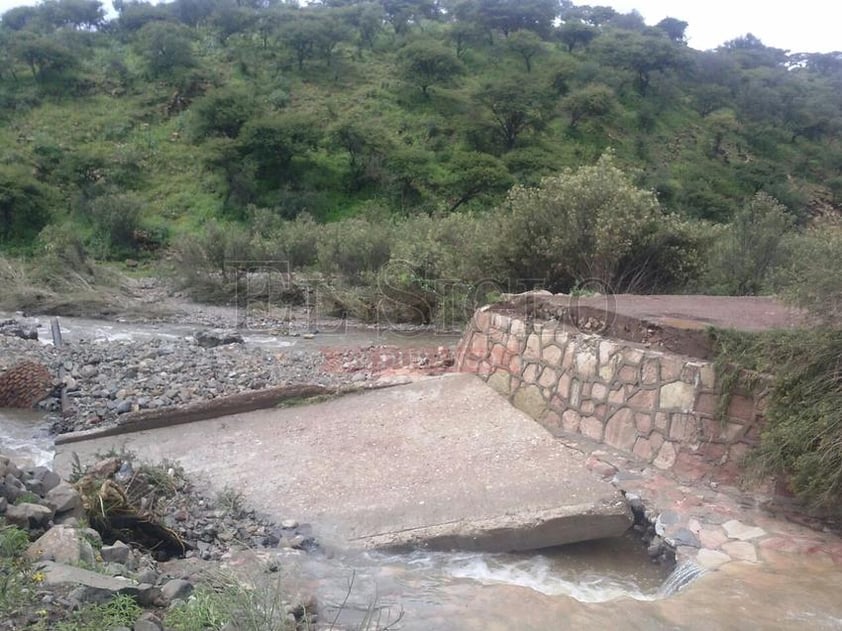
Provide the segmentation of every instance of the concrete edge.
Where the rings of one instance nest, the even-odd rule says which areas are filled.
[[[116,425],[60,434],[56,436],[54,442],[56,446],[171,426],[213,419],[225,416],[272,408],[286,402],[324,396],[340,396],[391,387],[404,384],[400,382],[390,382],[356,386],[355,385],[333,388],[311,384],[283,386],[235,394],[199,402],[182,407],[170,407],[126,413]]]
[[[622,536],[634,523],[632,511],[627,501],[619,494],[615,501],[595,504],[559,507],[531,511],[524,514],[500,516],[475,520],[467,519],[391,532],[381,533],[354,538],[349,542],[360,545],[364,548],[399,551],[421,548],[446,551],[455,550],[494,553],[530,551],[596,539]]]

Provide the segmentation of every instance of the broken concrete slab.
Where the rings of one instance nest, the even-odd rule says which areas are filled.
[[[587,470],[584,455],[561,444],[540,426],[473,375],[448,375],[394,388],[348,396],[314,405],[250,412],[211,420],[58,446],[56,465],[60,472],[68,472],[75,451],[84,461],[105,450],[125,448],[148,460],[178,459],[187,472],[204,478],[219,491],[226,486],[242,491],[250,505],[277,518],[293,518],[313,524],[321,541],[341,546],[388,547],[415,545],[478,550],[527,550],[622,534],[632,523],[631,511],[619,491]]]

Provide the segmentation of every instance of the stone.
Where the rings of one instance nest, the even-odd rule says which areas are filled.
[[[103,561],[111,563],[116,563],[123,564],[127,563],[131,551],[130,547],[121,541],[118,540],[112,545],[102,547],[100,551]]]
[[[541,360],[541,336],[534,333],[527,338],[526,347],[523,353],[523,358],[527,360]]]
[[[174,579],[167,582],[162,586],[161,591],[162,595],[169,601],[176,599],[185,599],[193,592],[194,586],[190,582],[183,579]]]
[[[61,477],[56,473],[46,467],[36,467],[34,473],[34,477],[41,482],[43,492],[46,493],[55,488],[62,482]]]
[[[673,444],[669,442],[665,442],[661,447],[653,463],[656,467],[663,470],[670,469],[675,464],[677,453]]]
[[[162,631],[164,627],[160,619],[154,614],[150,612],[144,612],[134,624],[132,628],[135,631]]]
[[[603,424],[597,417],[592,416],[582,418],[580,425],[580,433],[589,438],[598,441],[602,441],[603,435]]]
[[[238,332],[212,329],[213,330],[202,330],[198,331],[194,334],[194,338],[199,346],[203,348],[212,348],[223,345],[234,344],[244,344],[243,338]]]
[[[490,375],[487,382],[493,389],[502,394],[508,396],[511,392],[511,376],[504,371],[497,370]]]
[[[757,556],[755,546],[749,542],[745,541],[732,541],[722,545],[722,550],[733,559],[744,561],[753,562],[757,562]]]
[[[293,530],[299,527],[298,521],[293,519],[286,519],[281,522],[281,527],[285,529]]]
[[[575,362],[576,370],[579,376],[586,379],[593,378],[596,374],[598,364],[596,355],[591,349],[582,349],[575,353]]]
[[[747,525],[737,520],[730,520],[721,525],[730,539],[736,539],[745,541],[767,535],[766,531],[761,528]]]
[[[35,541],[29,545],[25,554],[27,558],[33,561],[55,561],[60,563],[73,564],[85,563],[93,564],[95,560],[93,549],[89,542],[82,537],[78,529],[64,525],[59,525],[51,528]]]
[[[604,442],[616,448],[629,451],[633,449],[635,441],[637,437],[637,432],[633,418],[633,412],[628,408],[621,408],[614,413],[609,419],[605,426]]]
[[[698,551],[696,558],[696,563],[703,568],[709,570],[714,570],[731,561],[731,557],[727,554],[720,551],[703,548]]]
[[[5,514],[5,518],[8,523],[24,529],[35,529],[46,526],[52,518],[54,514],[50,508],[38,504],[26,503],[8,506]]]
[[[514,394],[512,401],[513,405],[535,419],[541,418],[547,410],[547,404],[539,388],[533,385],[528,385],[517,390]]]
[[[565,410],[561,417],[561,426],[564,431],[575,434],[579,432],[579,425],[582,419],[576,410]]]
[[[688,414],[673,414],[670,425],[669,438],[672,440],[682,442],[692,441],[696,439],[697,431],[694,417]]]
[[[45,503],[49,506],[58,514],[70,511],[81,506],[81,498],[79,493],[71,484],[62,481],[54,488],[47,492],[45,499]]]
[[[700,548],[701,544],[698,537],[690,530],[682,527],[668,534],[667,541],[674,546],[683,546],[687,547]]]
[[[695,398],[695,390],[694,386],[683,382],[674,382],[662,386],[660,390],[659,408],[662,410],[672,410],[689,411],[693,409]]]
[[[8,506],[8,502],[5,497],[0,496],[0,515],[4,514]]]
[[[648,412],[655,410],[657,403],[657,390],[647,389],[649,390],[639,390],[632,395],[628,400],[628,405]]]
[[[111,577],[74,566],[50,561],[46,561],[39,564],[39,569],[44,573],[44,584],[48,586],[75,586],[74,595],[78,601],[97,603],[106,602],[118,594],[126,594],[133,597],[138,597],[144,592],[139,588],[139,584],[129,579],[118,577]]]
[[[562,350],[557,346],[552,344],[545,347],[542,351],[542,356],[547,365],[552,366],[560,366],[563,355]]]

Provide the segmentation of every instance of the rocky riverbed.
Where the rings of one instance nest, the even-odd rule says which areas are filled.
[[[224,566],[236,550],[258,550],[267,548],[305,551],[316,547],[308,527],[291,520],[275,523],[244,507],[240,494],[228,489],[214,498],[200,492],[174,463],[144,464],[123,453],[79,468],[68,482],[47,467],[30,467],[0,456],[0,574],[6,573],[4,593],[0,606],[4,614],[0,629],[49,629],[63,621],[76,620],[80,628],[98,628],[96,616],[121,596],[132,598],[133,620],[122,619],[123,625],[146,631],[161,631],[174,610],[185,606],[192,592],[213,580],[218,591]],[[278,629],[310,628],[315,608],[311,601],[295,595],[278,604]]]
[[[32,339],[36,330],[42,339],[50,334],[42,326],[40,330],[30,321],[18,320],[0,327],[0,372],[23,360],[44,364],[54,377],[55,390],[38,405],[51,413],[56,433],[86,429],[112,423],[128,412],[188,405],[240,393],[287,385],[304,384],[336,388],[353,384],[363,385],[396,374],[435,374],[448,370],[453,363],[452,352],[446,347],[406,349],[383,345],[370,345],[358,348],[302,350],[290,347],[271,348],[243,342],[237,331],[219,331],[197,328],[194,337],[167,337],[138,340],[116,340],[78,339],[58,347]]]

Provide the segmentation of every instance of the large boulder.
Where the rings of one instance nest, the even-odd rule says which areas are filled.
[[[125,594],[133,597],[142,603],[151,602],[153,596],[160,596],[160,590],[151,585],[138,583],[132,580],[121,577],[113,577],[94,572],[70,565],[49,561],[45,561],[38,566],[44,574],[44,584],[48,586],[55,586],[74,587],[74,596],[81,602],[88,602],[97,603],[106,602],[119,594]]]
[[[47,492],[44,500],[45,504],[52,508],[56,514],[61,514],[79,508],[82,504],[80,495],[76,488],[67,482],[62,481],[58,485]]]

